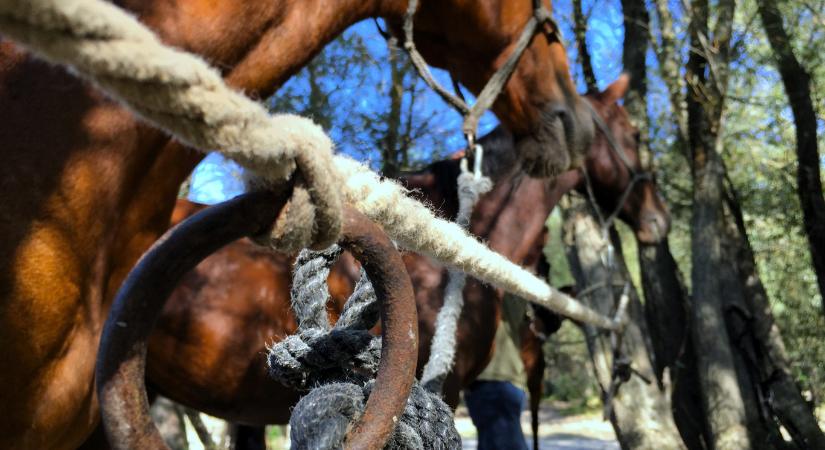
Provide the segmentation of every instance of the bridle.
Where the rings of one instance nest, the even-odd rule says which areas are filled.
[[[615,220],[627,201],[631,192],[637,183],[644,180],[652,180],[652,176],[650,172],[646,171],[639,171],[635,170],[628,156],[622,147],[618,143],[614,135],[608,126],[589,101],[585,99],[585,103],[589,111],[595,126],[604,136],[610,149],[619,159],[628,171],[631,177],[630,181],[620,196],[616,206],[607,217],[597,203],[590,178],[584,166],[580,168],[585,180],[586,191],[592,207],[595,211],[600,224],[603,237],[607,239],[607,235]]]
[[[616,296],[612,282],[616,268],[615,251],[609,235],[612,226],[636,184],[643,180],[652,180],[651,172],[635,170],[623,148],[619,145],[613,133],[589,101],[585,101],[596,127],[604,136],[610,149],[619,159],[629,172],[631,179],[622,193],[614,210],[606,217],[597,203],[590,178],[585,167],[580,168],[584,178],[589,203],[595,212],[601,229],[602,239],[605,244],[606,254],[602,262],[607,271],[607,286],[591,286],[581,292],[580,296],[587,295],[588,291],[601,287],[606,287],[612,296]],[[629,380],[632,374],[639,376],[646,384],[650,384],[650,380],[636,369],[632,367],[632,360],[622,351],[623,331],[611,333],[610,340],[612,356],[611,380],[608,387],[602,386],[605,396],[603,413],[606,420],[612,415],[612,400],[616,395],[621,384]],[[617,312],[626,308],[629,302],[631,283],[628,278],[624,284],[618,302],[613,301],[617,306]]]
[[[456,223],[465,228],[469,226],[471,215],[479,196],[492,188],[492,181],[482,173],[483,147],[475,141],[480,118],[492,105],[509,79],[522,55],[536,33],[542,31],[561,42],[560,30],[541,0],[532,0],[533,12],[517,41],[514,49],[505,62],[490,78],[471,107],[467,104],[455,79],[453,83],[456,93],[450,93],[433,78],[425,61],[414,45],[413,30],[413,20],[419,0],[408,0],[408,6],[404,19],[403,29],[405,37],[404,48],[424,82],[464,117],[462,130],[467,142],[468,152],[472,152],[474,160],[473,174],[469,173],[467,152],[461,161],[461,173],[457,179],[459,207]],[[459,314],[463,306],[463,289],[465,281],[465,273],[450,268],[444,298],[444,303],[436,318],[436,330],[431,346],[443,345],[441,358],[434,358],[432,353],[423,370],[422,383],[429,391],[441,394],[444,379],[449,371],[455,354],[455,333],[446,330],[455,330]],[[447,365],[441,360],[449,360]]]

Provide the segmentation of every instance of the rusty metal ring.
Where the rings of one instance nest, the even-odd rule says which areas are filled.
[[[291,192],[282,193],[262,192],[250,193],[201,211],[170,230],[144,255],[126,279],[118,293],[103,329],[96,367],[97,390],[104,429],[114,449],[167,449],[149,414],[149,405],[145,387],[145,369],[148,338],[165,303],[180,279],[206,257],[223,246],[241,237],[259,234],[273,224]],[[417,356],[417,318],[411,282],[399,254],[382,230],[357,211],[345,208],[343,245],[361,262],[374,286],[381,309],[383,349],[375,385],[360,419],[353,425],[345,443],[348,449],[380,449],[388,439],[405,406],[413,382]]]

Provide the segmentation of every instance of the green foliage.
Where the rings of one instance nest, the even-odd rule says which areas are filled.
[[[721,147],[731,184],[738,193],[750,241],[754,251],[760,277],[767,291],[775,318],[782,333],[796,380],[819,402],[825,401],[825,322],[822,315],[821,301],[813,271],[796,190],[795,128],[783,86],[774,65],[773,55],[759,20],[754,1],[741,1],[737,7],[734,40],[734,52]],[[654,108],[652,146],[655,150],[659,184],[671,209],[673,224],[669,239],[672,252],[684,274],[690,274],[690,223],[692,190],[688,165],[674,137],[672,116],[669,109]],[[821,130],[825,109],[820,86],[825,86],[825,3],[821,0],[781,2],[785,25],[794,38],[792,43],[800,60],[812,75],[814,98]],[[825,134],[819,133],[819,150],[825,149]]]
[[[545,395],[552,399],[570,403],[570,414],[580,413],[590,409],[599,404],[598,389],[590,369],[589,355],[582,331],[570,321],[564,321],[562,327],[544,343],[543,348],[547,365],[545,380]]]
[[[548,228],[548,241],[544,248],[544,253],[550,266],[550,272],[547,276],[551,285],[556,287],[573,286],[576,284],[575,280],[569,268],[562,240],[562,225],[563,221],[559,210],[555,209],[548,218],[546,224]]]
[[[286,425],[276,425],[272,426],[267,426],[265,434],[266,448],[275,450],[287,448],[287,429]]]

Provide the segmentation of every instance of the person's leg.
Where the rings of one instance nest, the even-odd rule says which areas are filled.
[[[465,392],[464,398],[472,420],[478,431],[478,450],[527,450],[526,442],[521,429],[520,420],[521,412],[524,408],[526,396],[524,392],[510,383],[502,381],[475,381]]]

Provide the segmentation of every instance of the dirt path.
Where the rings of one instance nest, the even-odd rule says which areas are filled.
[[[619,446],[616,441],[614,432],[610,424],[602,420],[599,414],[587,414],[563,417],[550,404],[543,404],[540,409],[539,444],[540,450],[618,450]],[[473,450],[477,449],[476,430],[468,415],[465,407],[461,406],[456,412],[456,426],[462,438],[463,450]],[[532,436],[529,411],[524,411],[521,419],[523,431],[528,443],[528,448],[532,448]]]
[[[541,450],[619,450],[613,430],[609,422],[603,421],[598,413],[563,416],[551,404],[545,403],[540,408],[539,446]],[[462,438],[463,450],[473,450],[477,449],[476,430],[464,406],[460,406],[456,412],[456,426]],[[223,421],[202,415],[203,420],[213,435],[214,442],[220,442],[225,425]],[[287,437],[281,433],[275,433],[269,429],[269,448],[275,450],[289,448]],[[529,410],[522,414],[521,422],[528,448],[532,449],[532,439]],[[202,450],[203,447],[191,426],[187,424],[187,435],[189,443],[189,450]]]

